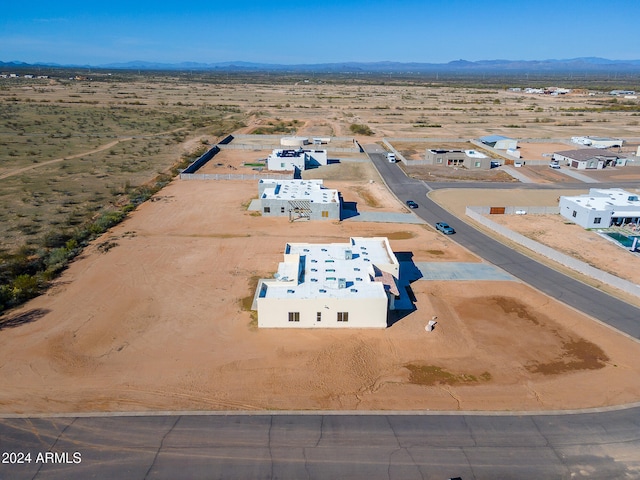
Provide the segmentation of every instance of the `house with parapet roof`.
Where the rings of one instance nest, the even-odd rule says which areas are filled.
[[[258,190],[260,206],[260,210],[263,216],[288,216],[290,221],[301,219],[312,220],[341,220],[342,200],[339,190],[324,188],[322,179],[300,180],[261,179],[258,184]]]
[[[559,202],[560,214],[567,219],[585,228],[607,228],[613,225],[640,224],[640,201],[638,195],[619,188],[606,189],[591,188],[588,194],[573,196],[561,196]]]
[[[427,149],[425,155],[425,165],[460,167],[471,169],[482,169],[489,170],[495,163],[492,158],[480,152],[472,150]]]
[[[267,157],[267,169],[275,171],[293,171],[298,170],[303,171],[310,168],[327,165],[328,161],[327,150],[304,149],[301,147],[297,149],[274,149],[271,154]]]
[[[348,243],[313,244],[309,243],[287,243],[283,261],[279,263],[278,270],[271,279],[261,279],[258,283],[252,308],[257,311],[259,328],[386,328],[388,311],[395,308],[395,302],[400,296],[398,285],[400,267],[386,237],[352,237]]]

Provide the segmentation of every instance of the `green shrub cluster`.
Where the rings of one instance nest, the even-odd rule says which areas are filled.
[[[355,134],[367,135],[368,136],[373,135],[374,132],[372,131],[368,125],[360,124],[355,124],[355,123],[350,125],[350,131]]]

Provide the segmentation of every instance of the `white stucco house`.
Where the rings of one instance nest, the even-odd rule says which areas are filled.
[[[258,283],[252,308],[258,312],[258,327],[263,328],[387,328],[387,311],[394,308],[394,300],[400,296],[398,289],[399,263],[391,249],[387,237],[352,237],[348,243],[315,244],[305,243],[290,243],[286,245],[283,262],[279,264],[277,272],[272,279],[262,279]]]
[[[559,203],[561,216],[585,228],[607,228],[613,225],[621,225],[631,223],[640,224],[640,201],[638,195],[621,189],[603,189],[591,188],[588,194],[576,196],[561,196]]]
[[[272,153],[267,157],[267,166],[268,170],[279,171],[292,171],[297,169],[302,171],[306,169],[320,166],[327,165],[327,151],[323,150],[307,149],[300,148],[296,149],[274,149]]]
[[[607,137],[583,136],[577,136],[575,137],[571,137],[571,142],[576,144],[588,146],[601,149],[615,147],[621,147],[624,143],[624,139],[618,139]]]
[[[260,211],[263,216],[288,216],[290,221],[301,219],[312,220],[341,220],[342,199],[338,190],[325,188],[321,179],[299,180],[300,179],[291,180],[261,179],[258,184],[258,199],[260,203]]]

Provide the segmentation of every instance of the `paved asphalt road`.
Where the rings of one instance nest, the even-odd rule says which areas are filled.
[[[0,479],[11,479],[291,479],[446,479],[457,476],[466,479],[631,479],[640,477],[640,406],[626,410],[566,415],[473,415],[469,414],[401,415],[262,414],[60,418],[48,419],[0,419],[1,452],[31,453],[31,463],[0,465]],[[67,455],[69,463],[44,463],[48,450]]]
[[[570,414],[474,414],[457,412],[426,414],[303,414],[299,412],[272,414],[232,414],[128,416],[101,416],[0,419],[0,479],[83,479],[87,478],[150,479],[257,479],[379,479],[529,479],[640,479],[640,404],[626,408]],[[446,220],[458,230],[454,239],[482,257],[545,292],[638,338],[638,310],[558,273],[512,251],[461,222],[426,198],[427,185],[404,177],[397,167],[375,153],[371,156],[392,189],[401,200],[414,199],[421,207],[414,211],[430,223]],[[28,453],[30,462],[15,464]]]
[[[640,340],[640,309],[615,298],[579,281],[573,279],[526,256],[511,249],[461,221],[429,199],[426,195],[433,186],[407,177],[397,164],[389,163],[381,151],[381,147],[373,145],[365,147],[380,173],[389,187],[402,202],[411,199],[419,204],[419,208],[412,211],[432,225],[439,221],[445,221],[455,228],[456,234],[452,239],[487,261],[498,266],[528,284],[550,296],[559,300]],[[494,184],[493,188],[503,187]]]

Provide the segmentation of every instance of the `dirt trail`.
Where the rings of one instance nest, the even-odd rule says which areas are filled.
[[[94,154],[111,148],[120,143],[133,140],[140,137],[124,137],[103,145],[95,149],[63,157],[42,162],[22,168],[11,171],[0,175],[0,180],[21,174],[25,172],[45,166],[88,155]],[[173,133],[183,129],[177,129],[159,133],[157,134],[147,135],[144,137],[154,137]]]

